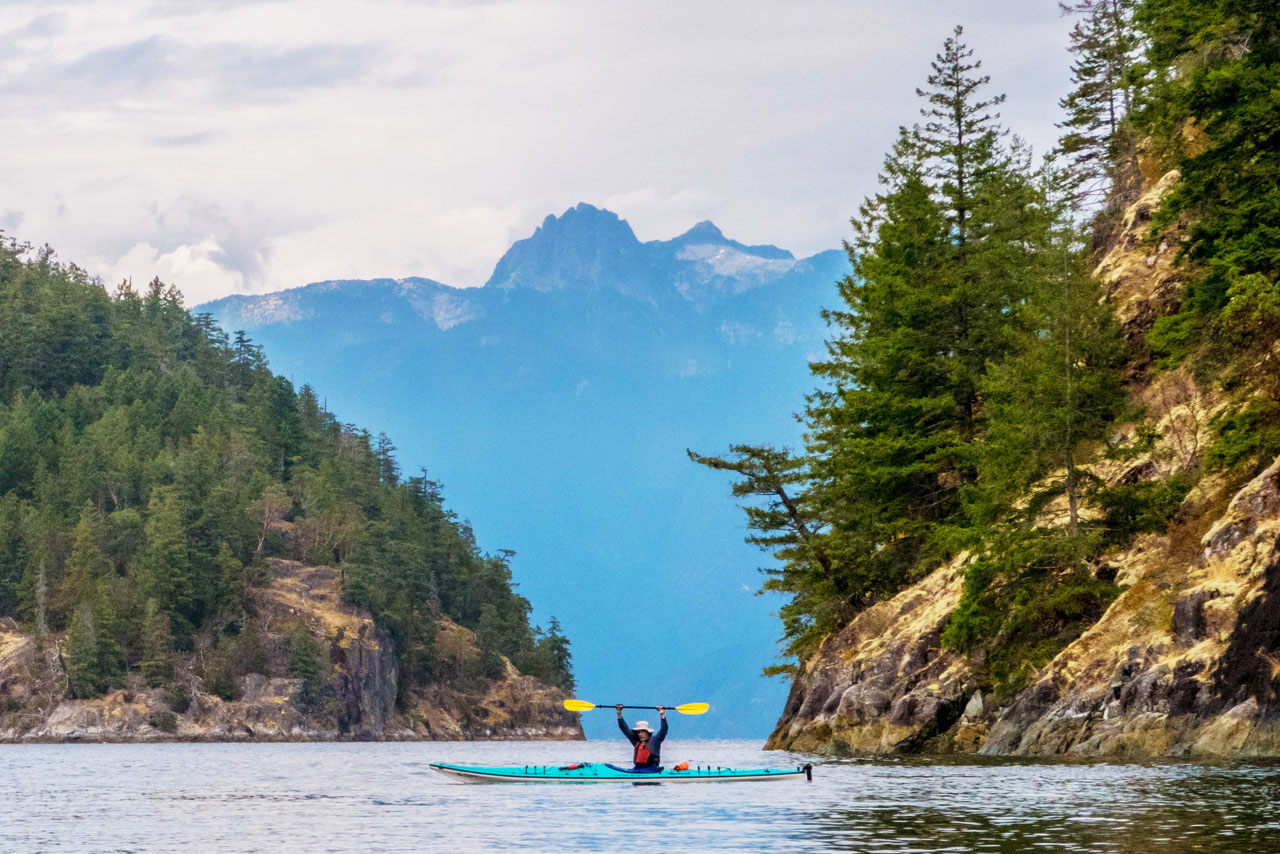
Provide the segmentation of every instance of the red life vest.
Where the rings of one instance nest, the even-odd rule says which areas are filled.
[[[643,766],[648,764],[651,756],[651,752],[647,745],[647,742],[638,742],[635,744],[634,755],[634,764],[637,766]]]

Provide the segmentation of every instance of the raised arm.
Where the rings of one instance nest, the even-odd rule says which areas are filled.
[[[658,709],[661,721],[659,731],[651,737],[651,742],[656,746],[660,746],[664,740],[668,732],[668,723],[666,715],[665,707],[659,706]]]
[[[622,714],[622,705],[616,706],[618,725],[621,731],[633,745],[639,739],[626,723]]]

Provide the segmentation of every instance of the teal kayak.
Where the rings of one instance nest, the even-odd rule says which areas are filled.
[[[690,766],[683,770],[664,768],[656,772],[638,772],[605,763],[575,763],[563,765],[533,765],[502,767],[457,765],[442,763],[429,763],[432,769],[452,779],[467,783],[512,782],[565,782],[582,783],[627,782],[631,783],[756,781],[812,779],[812,765],[806,765],[791,769],[758,769],[748,770],[725,768],[714,766]]]

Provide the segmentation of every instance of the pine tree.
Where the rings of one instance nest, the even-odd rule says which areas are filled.
[[[290,635],[291,670],[294,677],[302,681],[298,696],[303,706],[309,708],[315,705],[319,698],[323,680],[323,652],[308,627],[300,622]]]
[[[142,675],[147,684],[153,686],[163,685],[173,677],[172,659],[173,655],[173,642],[168,615],[159,609],[155,599],[147,599],[144,611],[143,655],[141,665]]]
[[[987,518],[1009,512],[1014,503],[1032,494],[1025,508],[1032,518],[1048,497],[1066,494],[1070,535],[1079,534],[1079,505],[1082,488],[1079,464],[1089,445],[1104,438],[1106,429],[1123,410],[1125,395],[1122,372],[1124,349],[1118,326],[1089,271],[1085,237],[1064,210],[1037,257],[1040,281],[1021,312],[1023,329],[1012,357],[991,371],[984,383],[989,432],[983,453],[982,468],[985,496],[996,497],[996,505],[987,508]]]
[[[74,611],[66,640],[65,661],[70,693],[75,698],[88,698],[98,696],[104,689],[106,680],[101,668],[98,639],[90,606],[86,604],[79,607]]]
[[[103,544],[106,539],[105,521],[96,507],[88,502],[83,509],[75,529],[71,553],[66,566],[66,578],[64,584],[64,593],[69,609],[73,610],[81,604],[91,603],[97,598],[100,588],[113,570],[111,562],[103,551]]]
[[[790,652],[804,655],[820,638],[877,598],[892,595],[917,573],[932,567],[976,538],[965,497],[978,480],[987,427],[982,398],[983,377],[1010,357],[1018,340],[1019,308],[1033,291],[1036,253],[1051,222],[1047,201],[1036,187],[1027,153],[1017,141],[1006,148],[995,110],[1004,97],[984,94],[989,81],[957,28],[933,63],[924,97],[924,125],[902,131],[884,166],[881,192],[861,205],[847,249],[854,272],[838,285],[843,306],[823,312],[832,330],[827,359],[811,365],[823,385],[808,398],[803,462],[766,459],[742,446],[728,457],[694,459],[741,475],[735,495],[764,497],[764,505],[748,508],[755,543],[773,551],[782,564],[765,586],[792,594],[781,612]],[[791,491],[783,502],[774,487],[782,480]]]
[[[379,433],[376,441],[375,452],[377,458],[380,476],[380,480],[385,484],[393,485],[399,482],[399,468],[394,456],[396,448],[388,436],[384,433]]]
[[[158,609],[169,616],[171,620],[188,626],[188,613],[193,601],[193,589],[190,558],[178,499],[171,488],[157,488],[153,493],[148,508],[148,517],[145,528],[147,543],[138,565],[138,575],[141,592],[144,597],[155,601]]]
[[[1120,209],[1135,199],[1140,183],[1137,138],[1126,120],[1140,92],[1139,61],[1140,38],[1133,17],[1139,0],[1074,0],[1059,4],[1064,14],[1078,18],[1071,32],[1071,52],[1075,57],[1072,67],[1072,91],[1059,102],[1067,117],[1059,126],[1064,132],[1059,144],[1061,153],[1066,157],[1078,201],[1090,201],[1105,197],[1112,206]]]
[[[97,662],[90,670],[93,674],[93,691],[98,692],[109,686],[122,672],[123,660],[120,642],[122,631],[114,603],[115,583],[113,567],[102,548],[106,535],[105,521],[96,507],[86,504],[77,523],[71,553],[66,566],[67,574],[63,584],[63,594],[67,609],[73,613],[82,608],[88,608],[92,619],[90,625]]]
[[[947,201],[956,244],[963,254],[969,242],[969,220],[974,198],[984,177],[998,160],[998,143],[1001,131],[997,123],[1000,116],[991,110],[1005,101],[1005,95],[1001,94],[984,99],[978,93],[991,82],[989,76],[970,76],[981,68],[981,61],[972,60],[974,51],[962,42],[963,28],[958,25],[931,64],[932,73],[928,77],[929,89],[917,88],[917,95],[927,100],[929,106],[921,109],[921,116],[927,120],[918,131],[924,150],[933,161],[932,174],[939,183],[939,190]]]
[[[548,649],[553,669],[553,675],[550,682],[567,693],[572,692],[575,686],[570,649],[570,641],[562,634],[562,627],[556,616],[550,618],[548,631],[540,643]]]
[[[1176,361],[1196,352],[1201,371],[1221,376],[1227,389],[1260,389],[1265,397],[1253,404],[1246,431],[1258,439],[1271,434],[1248,453],[1261,468],[1280,451],[1280,437],[1274,425],[1280,418],[1280,387],[1274,373],[1280,330],[1274,307],[1280,300],[1280,111],[1280,23],[1274,2],[1263,0],[1144,0],[1136,15],[1149,43],[1148,56],[1158,71],[1136,119],[1167,154],[1167,165],[1179,169],[1180,178],[1153,219],[1158,228],[1182,219],[1187,225],[1180,259],[1188,264],[1188,280],[1179,314],[1158,319],[1151,337],[1156,350]]]

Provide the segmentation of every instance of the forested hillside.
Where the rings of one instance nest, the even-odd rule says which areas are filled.
[[[188,314],[177,291],[155,280],[139,295],[126,284],[109,293],[77,267],[57,262],[52,251],[0,243],[0,617],[15,618],[56,656],[68,697],[90,698],[121,687],[167,686],[180,713],[200,691],[235,699],[248,673],[299,679],[301,703],[321,707],[335,701],[328,686],[329,658],[340,655],[341,632],[331,652],[304,625],[267,625],[256,592],[272,584],[272,564],[335,567],[344,607],[369,613],[395,653],[397,701],[406,708],[411,693],[437,685],[473,693],[505,675],[504,656],[522,672],[567,691],[573,683],[568,646],[554,619],[546,632],[529,626],[529,602],[513,590],[508,553],[483,553],[466,525],[445,509],[439,483],[400,472],[390,440],[335,421],[309,386],[298,389],[270,371],[257,347],[238,333],[232,341],[206,317]],[[437,647],[453,623],[473,632],[478,656]]]
[[[974,692],[997,704],[1029,710],[1069,691],[1069,668],[1042,670],[1108,613],[1135,606],[1141,576],[1117,576],[1117,567],[1157,543],[1184,575],[1156,582],[1155,632],[1177,634],[1178,619],[1201,626],[1187,637],[1227,643],[1233,630],[1209,631],[1199,615],[1203,602],[1228,596],[1225,583],[1199,590],[1189,579],[1213,560],[1181,545],[1204,537],[1232,499],[1280,454],[1280,230],[1280,12],[1262,0],[1074,0],[1062,9],[1071,22],[1072,92],[1063,101],[1062,144],[1038,159],[999,120],[1001,101],[957,30],[939,52],[920,94],[922,121],[902,131],[884,163],[880,191],[860,207],[847,249],[854,268],[829,311],[828,357],[811,366],[818,384],[805,409],[806,445],[797,451],[745,445],[695,461],[736,474],[756,543],[779,559],[764,587],[788,595],[782,626],[802,672],[845,629],[866,642],[869,609],[881,602],[905,622],[912,589],[936,603],[945,599],[939,567],[951,567],[962,588],[930,625],[912,666],[960,685],[938,706],[925,735],[952,727]],[[1201,715],[1250,693],[1263,705],[1273,690],[1261,664],[1230,660],[1243,646],[1219,659],[1183,665],[1222,693],[1194,708]],[[1116,687],[1166,654],[1155,640],[1143,664],[1136,645]],[[830,728],[837,698],[804,712]],[[1280,647],[1275,630],[1267,630],[1249,657]],[[1052,683],[1037,706],[1019,692]],[[1178,606],[1177,595],[1195,587],[1200,599]]]

